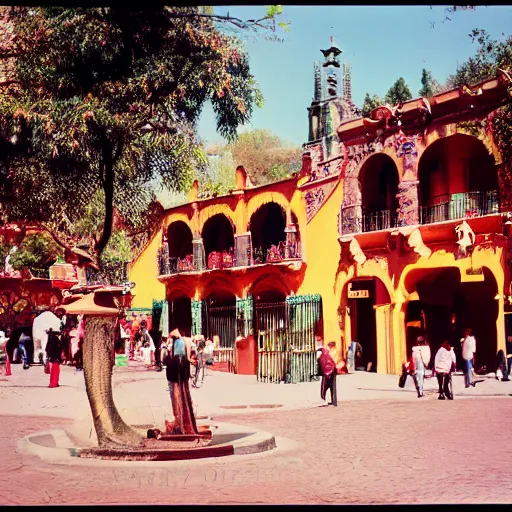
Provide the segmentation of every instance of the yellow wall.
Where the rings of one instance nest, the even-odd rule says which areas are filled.
[[[307,266],[304,280],[297,294],[319,293],[322,297],[324,329],[324,342],[336,341],[338,353],[340,353],[340,330],[337,312],[339,303],[335,290],[336,278],[340,254],[340,246],[338,240],[338,215],[343,195],[343,183],[339,182],[329,198],[306,227],[305,231],[307,243],[304,251],[304,255]]]
[[[139,258],[129,266],[128,272],[130,281],[135,282],[136,286],[132,291],[135,295],[131,306],[135,308],[144,307],[151,308],[153,299],[160,300],[165,299],[165,286],[158,281],[157,252],[160,246],[161,238],[161,232],[159,229],[144,251],[140,254]]]

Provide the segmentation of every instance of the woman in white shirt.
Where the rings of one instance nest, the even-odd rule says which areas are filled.
[[[437,352],[435,358],[434,364],[439,386],[439,400],[444,400],[447,398],[453,401],[453,395],[451,389],[451,371],[456,361],[456,357],[452,347],[450,346],[448,342],[444,342]]]

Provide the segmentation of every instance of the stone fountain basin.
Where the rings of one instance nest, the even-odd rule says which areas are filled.
[[[227,423],[216,423],[217,428],[214,432],[212,441],[206,446],[197,447],[197,441],[161,441],[145,439],[146,446],[141,447],[114,449],[104,449],[96,447],[82,447],[79,439],[72,439],[65,430],[57,429],[35,433],[20,439],[17,446],[17,453],[28,453],[39,456],[43,460],[56,463],[71,464],[97,463],[101,461],[144,461],[148,462],[188,460],[260,453],[276,448],[276,442],[273,434],[263,431],[257,431],[253,428]],[[140,428],[142,424],[135,427],[143,436],[148,430]],[[153,441],[148,447],[147,441]]]

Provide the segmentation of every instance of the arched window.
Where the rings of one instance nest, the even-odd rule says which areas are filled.
[[[398,187],[398,172],[395,164],[391,157],[383,153],[379,153],[369,158],[363,166],[361,170],[359,179],[361,188],[363,221],[362,226],[363,231],[373,231],[390,228],[396,226],[396,216],[398,204],[396,196]]]
[[[455,135],[437,140],[427,148],[420,159],[418,171],[419,183],[420,218],[422,223],[428,223],[468,217],[479,216],[499,212],[497,171],[494,159],[488,152],[483,143],[475,137],[469,135],[455,134]]]
[[[207,220],[204,225],[202,232],[202,236],[207,263],[209,269],[233,266],[234,262],[234,232],[232,224],[224,214],[216,214]]]

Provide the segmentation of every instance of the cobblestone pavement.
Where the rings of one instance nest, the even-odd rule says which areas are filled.
[[[0,428],[3,433],[2,468],[0,475],[0,504],[7,504],[261,504],[308,504],[471,503],[512,503],[512,485],[505,464],[508,439],[508,427],[512,421],[512,401],[506,397],[456,399],[452,401],[438,401],[434,393],[415,401],[375,400],[341,402],[337,408],[327,406],[298,410],[272,410],[256,413],[215,416],[214,420],[247,425],[275,433],[278,450],[251,456],[163,464],[104,462],[96,467],[47,464],[35,456],[15,453],[17,439],[33,432],[70,426],[71,419],[46,416],[19,416],[0,410]],[[288,448],[282,438],[296,440]]]

